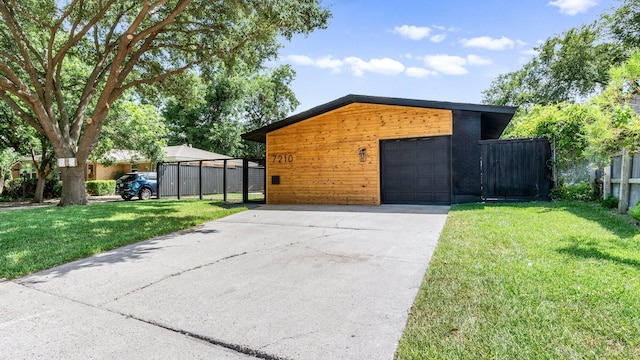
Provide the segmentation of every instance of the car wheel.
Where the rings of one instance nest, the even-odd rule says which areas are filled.
[[[139,199],[142,200],[146,200],[150,199],[152,195],[152,190],[146,187],[144,188],[142,188],[139,193]]]
[[[121,195],[122,199],[125,199],[123,200],[127,201],[131,200],[132,196],[127,194],[123,194]]]

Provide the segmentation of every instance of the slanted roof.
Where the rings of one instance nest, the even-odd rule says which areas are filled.
[[[196,148],[191,147],[186,145],[182,145],[178,146],[169,146],[164,148],[165,154],[164,162],[169,162],[197,161],[201,160],[217,160],[232,159],[232,157],[225,155],[215,153]]]
[[[448,102],[410,99],[356,95],[352,94],[310,109],[287,118],[247,133],[241,135],[243,139],[266,143],[266,134],[270,132],[287,126],[325,113],[353,103],[358,103],[403,106],[449,110],[456,110],[477,112],[481,112],[482,124],[482,139],[494,139],[499,138],[505,128],[515,113],[517,108],[513,107]]]
[[[133,160],[140,161],[147,161],[146,157],[139,152],[135,150],[113,149],[102,156],[103,159],[107,159],[114,163],[128,163]]]
[[[206,160],[217,160],[232,159],[232,157],[195,148],[185,145],[178,146],[168,146],[163,148],[165,154],[163,162],[184,162]],[[107,153],[104,157],[109,159],[115,163],[128,163],[134,160],[141,162],[149,161],[144,155],[137,151],[133,150],[114,149]]]

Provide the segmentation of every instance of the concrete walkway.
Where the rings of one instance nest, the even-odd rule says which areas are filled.
[[[446,218],[448,208],[423,206],[346,207],[342,206],[264,206],[209,223],[196,229],[157,238],[115,250],[13,281],[0,283],[0,358],[15,359],[49,358],[96,359],[392,359],[412,304]]]

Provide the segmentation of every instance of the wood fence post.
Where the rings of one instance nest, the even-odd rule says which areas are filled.
[[[629,207],[630,183],[629,184],[631,165],[631,159],[626,148],[622,148],[621,169],[621,175],[620,184],[619,199],[618,214],[625,214]]]
[[[612,195],[612,183],[611,185],[612,175],[611,177],[612,167],[610,163],[609,165],[604,167],[603,170],[604,174],[603,175],[603,199],[606,199],[611,193]]]

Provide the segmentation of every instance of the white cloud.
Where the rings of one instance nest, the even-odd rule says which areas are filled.
[[[341,60],[332,58],[330,55],[318,59],[316,60],[315,65],[320,68],[328,68],[333,70],[334,71],[339,71],[343,64]]]
[[[429,40],[432,42],[437,43],[439,43],[445,40],[446,36],[445,34],[439,34],[437,35],[431,36]]]
[[[393,33],[398,34],[402,37],[412,40],[421,40],[429,35],[432,30],[428,27],[419,27],[411,25],[402,25],[394,28]]]
[[[470,65],[489,65],[493,63],[491,59],[484,57],[476,55],[468,55],[467,58],[467,63]]]
[[[408,77],[417,78],[423,78],[431,76],[437,76],[438,74],[437,72],[422,68],[416,67],[410,67],[406,69],[405,73]]]
[[[344,63],[350,67],[354,75],[359,77],[364,75],[364,72],[369,72],[387,75],[396,75],[403,72],[405,70],[405,66],[401,63],[395,60],[387,58],[379,59],[372,59],[368,62],[356,57],[348,57],[344,59]]]
[[[432,55],[428,56],[425,56],[424,61],[425,65],[430,68],[440,73],[443,73],[449,75],[463,75],[469,72],[468,71],[465,66],[467,65],[467,60],[463,57],[447,55]]]
[[[314,60],[307,56],[301,55],[289,55],[288,54],[287,59],[294,64],[301,65],[310,66],[314,64]]]
[[[343,65],[343,60],[333,58],[331,55],[325,56],[317,59],[313,59],[307,56],[301,55],[289,55],[286,57],[291,63],[306,66],[312,66],[324,69],[330,69],[334,72],[340,72]]]
[[[571,16],[586,12],[590,8],[598,5],[598,2],[593,0],[556,0],[548,3],[548,5],[554,6],[559,8],[560,13],[566,14]]]
[[[458,29],[454,27],[450,27],[448,28],[444,26],[437,25],[433,25],[432,28],[438,30],[450,32],[454,32],[458,31]]]
[[[448,75],[464,75],[468,73],[467,66],[476,66],[489,65],[493,63],[491,59],[476,55],[468,55],[467,57],[439,54],[441,55],[435,55],[425,56],[424,59],[425,66],[436,72]]]
[[[376,73],[386,75],[396,75],[405,71],[405,67],[401,62],[388,58],[376,59],[372,59],[368,61],[363,60],[357,57],[348,57],[342,60],[334,58],[330,55],[314,59],[308,56],[302,55],[289,55],[285,58],[294,65],[311,66],[323,69],[329,69],[336,73],[341,72],[346,66],[356,76],[364,76],[364,72]]]
[[[485,49],[490,50],[500,50],[513,49],[516,43],[515,41],[503,36],[502,38],[496,39],[488,36],[479,37],[470,39],[465,39],[461,40],[462,45],[466,47],[473,47]]]

